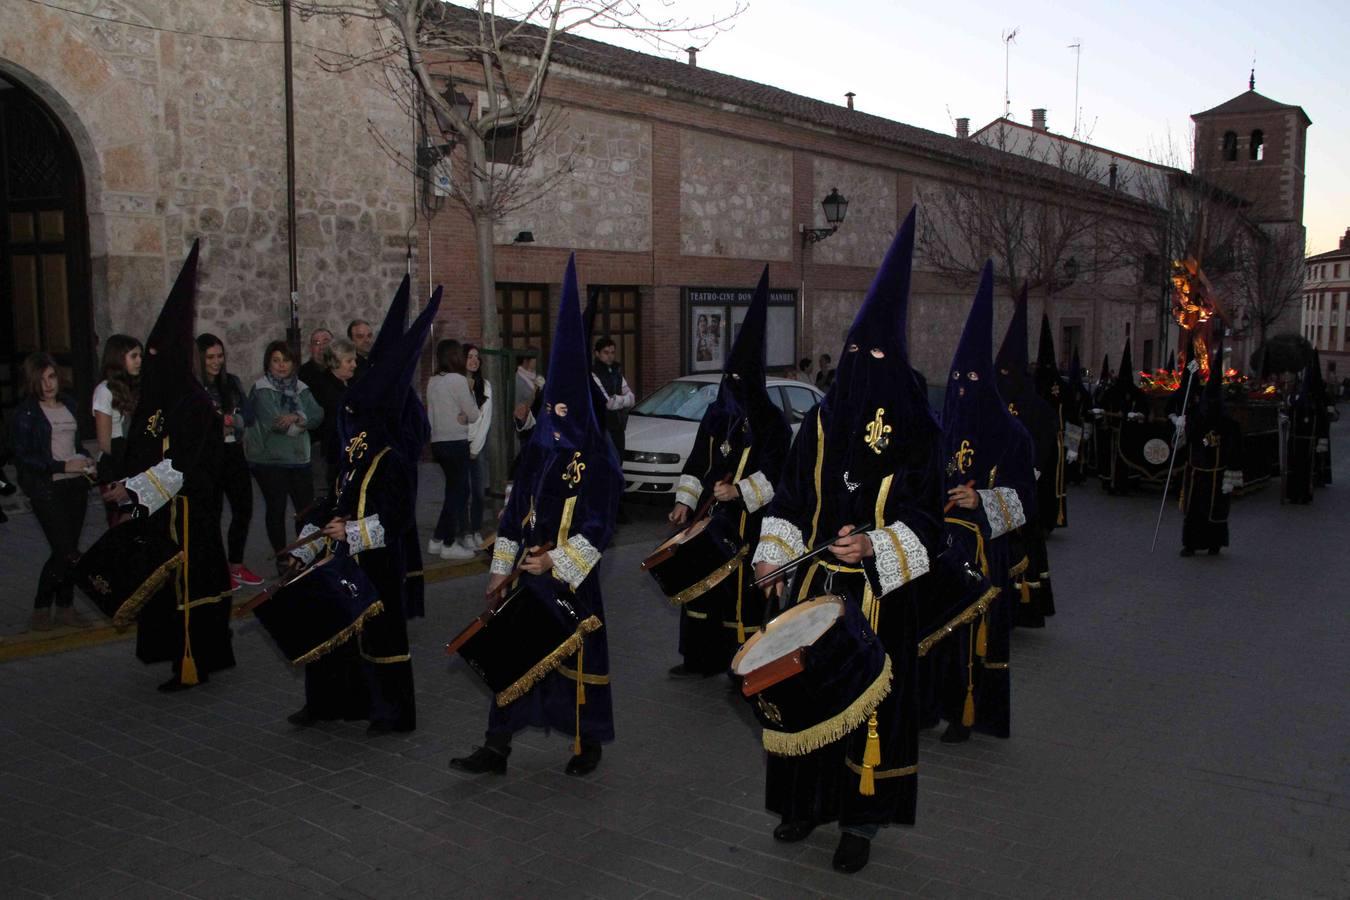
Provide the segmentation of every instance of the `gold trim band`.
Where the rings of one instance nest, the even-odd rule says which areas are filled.
[[[581,677],[582,682],[588,685],[605,686],[611,684],[611,679],[610,675],[596,675],[582,672]],[[575,681],[578,679],[578,672],[563,665],[559,665],[556,670],[558,674]]]
[[[748,544],[743,546],[733,558],[717,568],[710,575],[668,599],[674,605],[682,605],[696,599],[715,587],[723,581],[740,567],[749,549]]]
[[[147,578],[119,607],[112,618],[112,622],[115,628],[122,630],[130,626],[135,620],[149,598],[161,588],[165,582],[182,565],[183,557],[180,551],[151,573]]]
[[[523,696],[538,682],[561,664],[563,660],[578,653],[582,646],[584,636],[600,629],[603,625],[596,616],[592,615],[579,623],[577,630],[558,647],[537,663],[515,682],[502,691],[496,694],[495,701],[498,707],[504,707]]]
[[[345,628],[331,638],[304,654],[291,661],[293,665],[309,664],[349,640],[352,636],[361,632],[367,619],[382,612],[383,608],[382,601],[377,600],[359,615],[355,622]]]

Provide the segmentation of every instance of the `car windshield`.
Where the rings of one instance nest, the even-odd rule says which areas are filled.
[[[715,399],[719,388],[719,384],[702,382],[677,380],[663,386],[634,409],[634,414],[645,416],[691,421],[696,422],[701,421],[706,410]]]

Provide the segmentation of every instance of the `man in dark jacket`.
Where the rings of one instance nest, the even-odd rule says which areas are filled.
[[[609,435],[621,461],[625,446],[625,429],[629,411],[635,404],[635,397],[623,374],[621,364],[617,361],[616,342],[606,335],[595,340],[592,369],[593,379],[606,396],[606,413],[602,426]]]

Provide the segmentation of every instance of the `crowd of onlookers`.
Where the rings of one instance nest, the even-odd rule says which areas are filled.
[[[287,341],[276,340],[265,346],[259,375],[247,384],[229,369],[226,343],[211,332],[197,336],[198,377],[218,410],[225,448],[218,477],[227,554],[232,587],[261,584],[264,579],[244,564],[256,485],[264,506],[263,522],[268,545],[275,554],[288,545],[288,523],[333,489],[339,462],[338,414],[348,385],[363,376],[376,335],[368,321],[351,321],[342,340],[324,327],[311,332],[303,364]],[[51,551],[36,589],[32,629],[49,630],[55,606],[57,623],[80,628],[89,625],[74,608],[71,570],[77,558],[92,484],[99,487],[109,528],[132,516],[134,508],[117,482],[136,473],[123,470],[127,433],[139,399],[143,344],[134,337],[115,333],[104,342],[100,380],[90,400],[96,444],[90,456],[79,441],[77,399],[61,388],[57,363],[48,353],[35,352],[24,361],[22,399],[11,415],[10,447],[0,452],[0,495],[11,495],[16,487],[5,480],[6,456],[13,455],[19,488],[26,494]],[[435,346],[435,369],[426,390],[431,456],[445,477],[442,506],[426,548],[429,556],[465,561],[484,550],[484,506],[494,389],[484,376],[482,352],[476,345],[446,338]],[[616,359],[613,339],[596,340],[593,377],[605,396],[604,425],[622,453],[624,420],[635,399]],[[515,372],[513,420],[521,442],[531,431],[545,380],[536,372],[536,358],[526,355]]]

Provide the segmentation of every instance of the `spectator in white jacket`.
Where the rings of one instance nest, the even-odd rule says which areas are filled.
[[[445,477],[443,505],[427,549],[429,554],[452,560],[472,559],[474,552],[461,544],[459,539],[468,525],[466,514],[470,480],[470,426],[480,419],[480,410],[468,383],[463,346],[456,340],[441,340],[436,347],[437,372],[428,382],[426,403],[431,430],[431,449],[434,460],[440,465]]]
[[[485,450],[492,422],[493,396],[491,385],[483,375],[481,355],[478,347],[472,344],[465,344],[465,363],[470,389],[479,408],[479,418],[469,426],[469,526],[462,543],[474,552],[483,548],[482,526],[487,468],[487,457]]]

